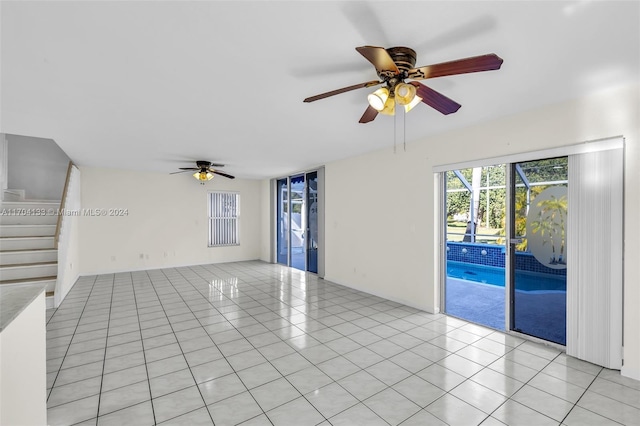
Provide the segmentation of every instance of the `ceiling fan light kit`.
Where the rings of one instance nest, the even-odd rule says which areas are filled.
[[[416,95],[410,103],[404,105],[405,113],[407,113],[410,111],[417,105],[424,100],[420,97]]]
[[[379,77],[379,81],[371,81],[346,87],[306,98],[304,102],[311,102],[357,89],[379,85],[385,85],[367,96],[369,105],[359,122],[366,123],[374,120],[378,113],[386,115],[395,115],[395,102],[404,107],[404,111],[408,112],[421,102],[426,104],[445,115],[455,113],[461,105],[418,81],[411,81],[405,82],[405,80],[422,80],[444,76],[500,69],[503,60],[494,54],[489,54],[415,68],[416,58],[416,53],[413,49],[406,47],[399,47],[385,48],[373,46],[362,46],[355,49],[373,64]]]
[[[378,89],[374,92],[368,95],[368,102],[372,107],[378,111],[383,111],[385,104],[389,97],[389,90],[384,87]]]
[[[416,96],[416,90],[415,86],[409,84],[403,83],[398,83],[395,88],[395,98],[397,103],[404,106],[410,104]]]
[[[214,174],[208,171],[204,170],[203,170],[193,174],[193,177],[197,180],[201,182],[201,184],[203,184],[207,181],[211,180],[214,176]]]
[[[180,167],[180,171],[171,173],[172,174],[184,173],[186,172],[195,171],[192,176],[197,180],[203,185],[208,181],[212,179],[215,175],[219,175],[231,179],[235,179],[235,177],[229,174],[221,172],[212,167],[224,167],[224,164],[219,164],[208,161],[196,161],[196,167]]]

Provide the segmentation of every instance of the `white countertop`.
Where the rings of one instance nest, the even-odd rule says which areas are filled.
[[[47,284],[16,284],[14,285],[0,285],[0,332],[6,328],[23,310],[45,290]]]

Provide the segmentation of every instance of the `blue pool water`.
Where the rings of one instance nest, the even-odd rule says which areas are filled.
[[[496,267],[453,261],[447,261],[447,276],[501,287],[505,287],[505,269]],[[516,290],[527,291],[566,291],[566,277],[518,270],[516,270],[515,282]]]

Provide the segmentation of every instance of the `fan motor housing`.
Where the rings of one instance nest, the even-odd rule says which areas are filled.
[[[393,47],[386,49],[392,59],[403,74],[407,74],[409,70],[414,68],[415,66],[417,56],[415,51],[413,49],[406,47]]]

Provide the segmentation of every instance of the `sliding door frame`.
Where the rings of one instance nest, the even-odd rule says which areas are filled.
[[[271,241],[269,258],[271,263],[278,264],[278,222],[280,218],[278,214],[278,181],[286,179],[287,183],[289,201],[288,206],[287,219],[288,227],[287,262],[286,266],[291,267],[291,222],[292,204],[290,203],[291,197],[291,177],[303,176],[304,180],[303,203],[302,209],[306,208],[306,202],[308,188],[307,175],[314,172],[317,172],[317,225],[318,229],[317,242],[318,247],[317,256],[317,276],[324,279],[325,271],[325,255],[324,251],[325,243],[325,171],[324,165],[316,168],[300,171],[284,176],[273,178],[270,182],[270,237]],[[305,267],[303,272],[308,272],[307,244],[305,235],[304,253],[305,261]],[[307,233],[307,224],[305,223],[303,227],[305,234]]]
[[[515,186],[511,180],[515,180],[514,168],[516,163],[595,152],[624,147],[624,138],[620,136],[615,136],[610,138],[602,139],[554,148],[513,154],[504,156],[433,166],[435,188],[439,193],[434,198],[439,201],[435,218],[439,223],[435,223],[439,251],[436,255],[437,266],[434,273],[434,277],[440,285],[434,291],[439,292],[440,312],[444,312],[446,297],[446,225],[443,225],[446,214],[446,172],[450,170],[462,169],[502,164],[506,164],[506,188],[505,237],[505,333],[565,350],[565,346],[512,330],[514,323],[514,312],[513,308],[514,292],[514,279],[513,275],[515,270],[512,265],[515,261],[515,245],[510,241],[515,233],[514,212]],[[624,281],[622,285],[624,290]]]

